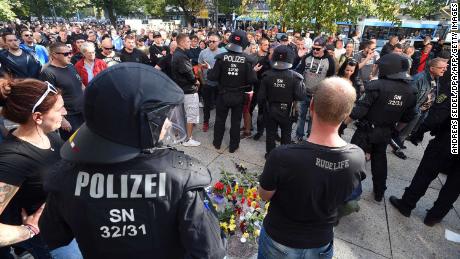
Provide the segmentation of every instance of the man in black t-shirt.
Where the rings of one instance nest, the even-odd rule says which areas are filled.
[[[172,78],[171,72],[171,68],[172,56],[175,51],[175,50],[177,47],[177,43],[176,41],[172,41],[169,46],[169,53],[165,57],[161,58],[157,65],[156,64],[155,68],[160,70],[165,73],[168,77]]]
[[[101,49],[102,49],[100,53],[96,53],[96,58],[101,59],[106,63],[108,67],[121,63],[120,54],[114,50],[114,47],[111,38],[105,38],[101,43]]]
[[[166,46],[163,45],[163,41],[160,32],[155,31],[152,35],[154,43],[151,45],[149,49],[151,65],[155,67],[160,61],[162,59],[167,55],[167,50]]]
[[[140,50],[136,49],[135,40],[133,36],[129,35],[125,37],[124,42],[124,47],[121,52],[120,57],[121,62],[133,62],[146,64],[150,64],[150,61],[146,54]]]
[[[338,78],[331,78],[321,81],[310,105],[313,121],[312,130],[307,142],[299,145],[289,145],[281,146],[271,151],[260,179],[259,194],[263,200],[271,200],[267,215],[264,220],[259,242],[259,258],[290,258],[300,252],[311,255],[307,258],[317,258],[319,254],[324,258],[332,258],[333,252],[333,225],[336,220],[338,207],[342,205],[359,183],[359,174],[365,170],[365,160],[363,151],[357,146],[346,143],[338,134],[338,130],[341,123],[351,112],[356,96],[355,90],[348,81]]]
[[[50,46],[50,55],[52,58],[50,63],[44,67],[40,75],[40,80],[49,82],[61,90],[64,101],[64,105],[67,111],[67,115],[63,119],[62,125],[59,131],[62,139],[67,140],[80,126],[84,122],[83,113],[83,92],[84,86],[79,75],[70,61],[71,53],[71,49],[63,43],[55,43]]]
[[[7,32],[2,35],[2,39],[3,39],[7,48],[0,51],[0,76],[5,73],[12,77],[17,78],[37,78],[39,74],[41,69],[41,65],[35,55],[26,50],[21,49],[19,43],[20,43],[16,35],[9,32]]]

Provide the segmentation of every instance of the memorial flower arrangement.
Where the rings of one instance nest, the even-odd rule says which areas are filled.
[[[269,204],[262,201],[257,191],[257,175],[253,174],[247,172],[247,168],[240,164],[235,164],[238,170],[242,174],[232,174],[223,170],[221,179],[212,186],[208,191],[211,198],[217,211],[221,227],[224,232],[229,235],[237,235],[242,243],[249,241],[255,242],[260,233],[262,227],[262,223],[267,211]]]

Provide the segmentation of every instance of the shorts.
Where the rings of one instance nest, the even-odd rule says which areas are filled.
[[[250,112],[250,108],[253,96],[253,91],[249,92],[246,92],[245,95],[245,99],[243,109],[243,115],[244,113],[248,113]]]
[[[199,123],[199,100],[198,93],[193,93],[195,94],[185,94],[184,97],[184,107],[186,115],[187,123]]]

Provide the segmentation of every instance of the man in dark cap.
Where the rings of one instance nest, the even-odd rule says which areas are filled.
[[[303,101],[299,103],[300,109],[299,119],[297,123],[296,136],[298,142],[301,141],[306,133],[307,137],[310,133],[311,127],[311,116],[307,117],[309,106],[309,104],[318,84],[327,77],[332,77],[335,73],[335,63],[334,58],[329,55],[328,54],[325,49],[326,43],[323,38],[318,38],[313,42],[312,51],[301,59],[296,69],[297,72],[303,75],[305,84],[307,91],[307,98]],[[308,119],[308,126],[306,132],[304,129],[306,120]]]
[[[124,63],[108,68],[93,79],[85,92],[84,114],[87,122],[66,142],[61,150],[62,161],[58,164],[44,186],[50,195],[39,223],[45,241],[51,249],[67,244],[75,237],[85,258],[217,258],[223,258],[225,254],[218,222],[212,203],[208,200],[204,187],[211,183],[210,172],[196,160],[170,147],[179,143],[186,137],[183,91],[164,74],[146,65],[137,63]]]
[[[296,72],[289,70],[292,66],[294,58],[294,54],[288,46],[280,45],[274,49],[271,64],[272,69],[263,74],[260,91],[258,96],[260,99],[258,103],[265,104],[266,118],[266,129],[267,133],[266,142],[266,152],[265,157],[276,147],[275,140],[279,126],[281,129],[281,144],[289,144],[291,141],[291,134],[292,128],[291,121],[291,117],[293,113],[293,101],[298,101],[306,99],[306,90],[303,81],[303,77]]]
[[[153,34],[153,43],[150,47],[149,50],[150,56],[150,60],[153,67],[155,67],[161,59],[167,55],[168,53],[166,46],[163,45],[163,40],[161,35],[160,32],[156,31]]]
[[[214,66],[208,73],[208,79],[214,81],[218,81],[218,93],[216,109],[216,115],[213,144],[216,149],[220,150],[225,129],[225,123],[229,110],[231,110],[231,120],[230,139],[229,152],[233,153],[239,148],[240,136],[240,126],[242,115],[244,100],[244,96],[245,88],[258,80],[249,56],[242,52],[248,43],[247,37],[245,31],[237,30],[230,37],[229,42],[225,47],[229,52],[216,55],[216,62]]]
[[[393,53],[384,56],[378,61],[379,75],[379,79],[370,82],[364,94],[359,100],[345,123],[347,124],[353,120],[359,120],[358,127],[352,138],[351,142],[361,147],[366,153],[370,153],[371,157],[371,168],[373,179],[373,185],[374,197],[376,201],[380,202],[384,195],[386,189],[387,167],[386,148],[390,141],[393,127],[402,128],[416,116],[415,104],[416,106],[416,90],[410,84],[411,77],[408,75],[409,63],[406,57]]]

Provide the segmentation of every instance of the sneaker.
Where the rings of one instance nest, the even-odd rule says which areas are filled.
[[[262,133],[259,133],[259,132],[255,134],[253,138],[253,139],[257,141],[258,140],[262,137]]]
[[[399,149],[395,150],[392,150],[392,153],[399,158],[405,160],[407,159],[407,157],[404,152]]]
[[[199,104],[199,108],[203,108],[204,106],[202,102],[200,100]]]
[[[200,146],[201,144],[201,143],[197,141],[192,139],[193,138],[188,138],[190,139],[182,144],[182,145],[188,147],[193,147]]]
[[[402,199],[398,199],[397,197],[393,196],[392,195],[389,199],[390,203],[404,216],[406,217],[410,217],[411,212],[412,211],[404,207],[403,202],[402,204]]]
[[[208,122],[204,122],[203,125],[202,131],[205,132],[207,132],[209,128],[209,123]]]

